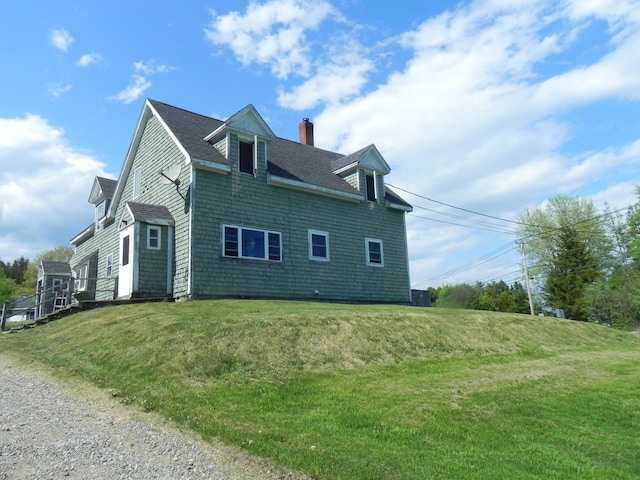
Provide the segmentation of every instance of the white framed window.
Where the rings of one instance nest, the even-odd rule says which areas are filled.
[[[89,264],[84,264],[79,267],[75,272],[75,287],[76,291],[84,291],[87,289],[88,281],[88,270]]]
[[[133,182],[133,196],[132,194],[133,199],[134,199],[140,196],[141,192],[141,169],[139,168],[134,171]]]
[[[228,257],[232,257],[276,261],[281,261],[282,255],[282,238],[281,233],[271,231],[227,225],[223,225],[222,228],[222,255]]]
[[[147,226],[147,249],[159,250],[161,247],[161,232],[160,227],[154,226]]]
[[[329,236],[328,232],[309,229],[308,232],[308,254],[310,260],[327,262],[330,260],[329,249]]]
[[[382,267],[384,266],[383,249],[383,244],[382,240],[370,238],[365,238],[366,258],[366,264],[369,266]]]
[[[113,274],[113,254],[108,254],[106,258],[106,276],[107,278],[111,278]]]

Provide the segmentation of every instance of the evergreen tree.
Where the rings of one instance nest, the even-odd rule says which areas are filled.
[[[564,309],[565,317],[576,320],[587,320],[583,295],[586,286],[596,280],[600,274],[597,263],[585,242],[579,236],[575,228],[566,226],[560,229],[556,243],[551,251],[550,260],[545,281],[544,294],[547,305],[551,307]]]

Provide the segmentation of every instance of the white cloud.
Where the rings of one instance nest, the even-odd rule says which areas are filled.
[[[48,86],[48,90],[49,94],[55,98],[57,98],[68,92],[72,90],[73,86],[74,85],[62,83],[58,83],[58,84]]]
[[[340,80],[319,74],[279,98],[281,104],[293,107],[325,103],[322,112],[314,118],[316,145],[349,153],[374,141],[394,170],[387,181],[426,196],[482,212],[509,218],[526,206],[559,193],[592,192],[588,187],[598,180],[611,182],[608,188],[595,193],[600,201],[607,192],[619,198],[630,198],[633,193],[630,183],[610,176],[610,172],[628,169],[637,176],[640,159],[637,142],[602,151],[566,152],[566,145],[574,139],[575,127],[568,114],[601,101],[640,101],[640,64],[636,53],[640,51],[640,2],[571,0],[559,5],[555,2],[487,0],[473,2],[428,20],[400,38],[399,43],[413,54],[402,71],[392,72],[385,82],[366,94],[338,103],[331,96],[332,84],[340,88]],[[473,248],[481,240],[473,230],[460,227],[441,228],[433,222],[413,219],[408,223],[409,243],[412,252],[412,280],[416,282],[446,268],[447,255]],[[600,28],[610,41],[600,46],[600,56],[587,55],[591,60],[578,63],[574,57],[587,28]],[[304,86],[315,86],[316,91],[304,98]],[[424,204],[423,200],[405,196],[411,203]],[[625,183],[626,196],[615,186]],[[596,21],[606,22],[606,27],[593,26]],[[432,245],[423,245],[428,236]]]
[[[157,65],[152,61],[142,61],[133,63],[134,72],[131,83],[126,87],[115,95],[108,97],[111,100],[120,101],[126,104],[130,104],[138,99],[153,85],[147,77],[159,73],[167,73],[175,70],[175,67],[164,65]]]
[[[56,48],[62,51],[67,52],[70,45],[74,42],[73,38],[67,30],[62,28],[60,29],[54,29],[50,30],[50,44]]]
[[[99,62],[102,60],[102,56],[97,53],[86,54],[81,56],[76,63],[77,66],[84,68]]]
[[[335,47],[329,56],[331,60],[326,64],[318,63],[317,68],[317,73],[306,81],[287,92],[283,90],[278,94],[278,103],[283,107],[298,110],[313,108],[321,103],[331,104],[340,102],[360,93],[368,78],[368,74],[375,68],[374,62],[366,56],[363,47],[352,39],[346,38],[341,38],[340,48]]]
[[[45,119],[37,115],[26,115],[19,118],[0,118],[0,259],[7,261],[23,256],[33,258],[36,254],[59,245],[68,245],[69,239],[83,229],[92,217],[91,206],[87,201],[90,186],[95,175],[108,176],[104,171],[104,165],[88,154],[69,145],[63,131],[50,125]]]
[[[219,16],[212,11],[212,19],[209,26],[205,31],[206,37],[215,45],[222,45],[230,48],[244,66],[254,63],[268,65],[277,78],[283,79],[291,75],[307,76],[311,70],[310,49],[306,36],[307,30],[316,30],[323,21],[335,14],[333,7],[325,0],[271,0],[261,4],[251,2],[244,14],[235,11],[228,14]]]

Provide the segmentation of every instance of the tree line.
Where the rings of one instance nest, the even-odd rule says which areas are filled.
[[[560,195],[545,202],[541,207],[524,210],[518,217],[517,242],[523,246],[532,283],[532,293],[535,313],[554,316],[561,312],[566,319],[591,322],[628,329],[640,328],[640,203],[636,203],[623,211],[612,211],[608,206],[600,213],[591,200]],[[507,285],[504,281],[486,283],[447,285],[437,288],[429,288],[434,306],[438,307],[463,308],[521,313],[530,313],[527,293],[521,284]],[[640,187],[636,187],[636,199],[640,202]]]

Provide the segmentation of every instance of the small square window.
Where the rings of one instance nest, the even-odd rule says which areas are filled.
[[[312,230],[308,230],[309,260],[324,261],[329,261],[329,236],[327,232]]]
[[[161,247],[161,238],[160,227],[155,227],[149,226],[147,232],[148,232],[147,239],[147,248],[152,249],[159,250]]]
[[[367,265],[372,266],[380,267],[384,266],[383,255],[383,245],[381,240],[375,239],[367,238],[365,239],[366,255],[366,261]]]

